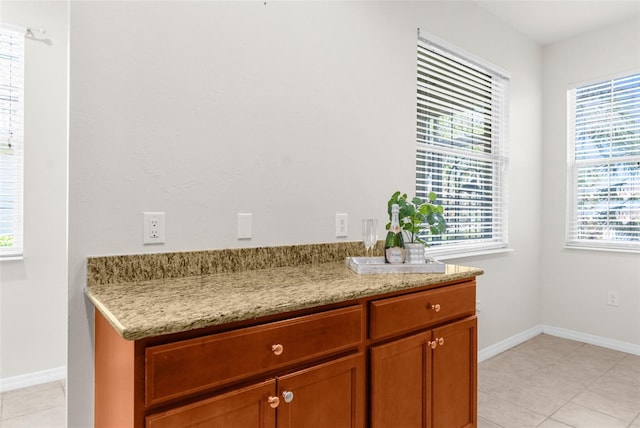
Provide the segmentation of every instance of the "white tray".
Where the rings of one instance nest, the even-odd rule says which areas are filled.
[[[346,257],[346,264],[355,272],[359,274],[410,273],[444,273],[446,269],[446,264],[435,260],[428,261],[423,264],[389,264],[384,262],[384,257]]]

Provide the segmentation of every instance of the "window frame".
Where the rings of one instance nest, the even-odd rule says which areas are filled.
[[[607,158],[575,159],[579,155],[586,156],[586,152],[577,152],[576,146],[577,142],[576,136],[577,108],[576,91],[607,84],[613,85],[617,82],[634,78],[640,81],[640,69],[630,72],[622,73],[612,76],[600,78],[572,85],[567,90],[566,98],[567,130],[567,157],[565,243],[565,248],[570,249],[640,253],[640,232],[636,240],[626,241],[603,239],[592,239],[580,238],[578,212],[580,186],[578,176],[580,166],[599,165],[614,165],[628,162],[640,164],[640,154],[634,155],[611,156]],[[609,120],[607,128],[611,128],[613,122]],[[610,195],[607,200],[610,204],[612,198]],[[616,103],[612,102],[608,104],[612,107]],[[640,109],[636,113],[640,118]],[[640,87],[637,93],[640,97]],[[640,179],[640,172],[637,178]],[[635,149],[640,148],[640,144]],[[635,146],[631,146],[632,151]],[[640,137],[640,129],[638,133]]]
[[[10,201],[0,201],[0,233],[6,230],[6,236],[12,236],[12,245],[0,245],[0,261],[22,259],[24,252],[24,227],[23,223],[24,203],[24,98],[26,49],[25,42],[26,29],[6,24],[0,24],[0,37],[2,37],[2,46],[0,46],[0,60],[4,63],[2,69],[10,76],[0,75],[0,131],[0,165],[0,170],[3,181],[0,181],[0,198],[5,197]],[[12,46],[6,50],[7,45]],[[2,207],[6,202],[8,206]],[[12,59],[7,59],[8,54]]]
[[[427,165],[421,171],[421,157],[428,156],[429,149],[443,151],[443,147],[434,147],[427,137],[427,131],[421,131],[420,112],[426,101],[420,99],[420,64],[421,58],[420,49],[426,49],[448,58],[452,58],[458,63],[491,76],[491,105],[499,111],[499,117],[493,117],[491,122],[492,130],[489,148],[490,152],[482,156],[483,161],[490,162],[491,193],[489,197],[491,205],[491,215],[490,238],[462,239],[446,240],[447,234],[437,237],[430,235],[422,236],[430,245],[429,254],[439,259],[464,257],[510,251],[508,237],[508,203],[507,198],[508,150],[509,94],[510,73],[503,69],[432,34],[418,30],[417,99],[416,167],[416,195],[423,198],[432,190],[426,178]],[[445,216],[451,231],[454,218],[447,216],[447,199],[437,191],[439,203],[445,207]],[[459,159],[477,159],[477,156],[466,155]],[[454,155],[461,156],[460,150]]]

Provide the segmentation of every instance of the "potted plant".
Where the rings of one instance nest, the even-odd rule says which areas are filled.
[[[425,259],[424,252],[425,246],[429,246],[427,242],[421,238],[420,234],[424,231],[436,235],[446,232],[447,225],[444,216],[444,210],[442,205],[436,204],[437,196],[434,192],[430,192],[426,201],[416,196],[413,199],[409,200],[407,195],[398,191],[393,194],[388,202],[388,212],[391,217],[391,206],[398,203],[399,209],[399,221],[405,237],[406,263],[424,263]],[[388,223],[385,229],[389,229],[391,223]]]

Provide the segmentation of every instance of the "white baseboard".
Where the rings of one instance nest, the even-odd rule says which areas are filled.
[[[538,325],[508,338],[488,347],[484,348],[478,352],[478,362],[481,362],[516,346],[542,333],[542,325]]]
[[[614,350],[636,355],[640,355],[640,345],[631,343],[589,334],[562,328],[546,325],[542,325],[542,331],[543,333],[559,337],[578,341]]]
[[[640,345],[630,343],[593,335],[572,330],[546,325],[538,325],[485,348],[478,351],[478,362],[484,361],[498,354],[514,347],[542,333],[573,340],[598,346],[635,355],[640,355]]]
[[[50,382],[66,379],[67,373],[66,367],[60,367],[51,369],[0,379],[0,392],[4,392],[27,387]]]

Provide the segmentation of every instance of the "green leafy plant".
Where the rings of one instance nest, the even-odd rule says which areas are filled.
[[[407,195],[397,191],[391,197],[388,202],[388,210],[389,218],[391,218],[391,208],[393,204],[398,204],[399,208],[399,219],[401,227],[408,239],[406,242],[418,242],[430,246],[419,236],[423,231],[427,231],[435,236],[446,232],[447,226],[442,205],[436,204],[437,196],[434,192],[430,192],[426,201],[416,196],[413,199],[409,200]],[[388,231],[390,226],[390,222],[385,226]]]

